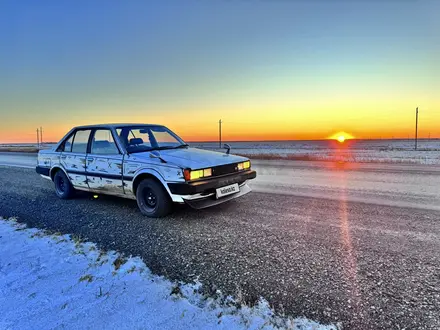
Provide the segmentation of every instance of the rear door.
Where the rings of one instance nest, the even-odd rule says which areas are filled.
[[[112,194],[119,195],[124,193],[122,177],[122,168],[123,156],[115,142],[111,129],[96,129],[92,134],[90,148],[90,152],[87,156],[87,176],[89,188],[95,190],[100,190],[107,194]]]
[[[60,162],[66,171],[68,175],[73,186],[79,188],[88,188],[86,173],[86,161],[87,149],[90,137],[91,129],[85,129],[83,130],[78,130],[73,133],[72,136],[67,139],[60,157]]]

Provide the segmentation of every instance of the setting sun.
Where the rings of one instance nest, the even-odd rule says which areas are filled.
[[[349,139],[353,139],[355,137],[345,132],[342,131],[337,133],[327,138],[330,139],[336,140],[341,143],[342,143]]]

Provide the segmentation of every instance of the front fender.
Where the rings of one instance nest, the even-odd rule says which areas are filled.
[[[135,186],[139,183],[138,181],[142,179],[142,177],[148,176],[153,177],[159,181],[160,181],[172,200],[174,201],[174,197],[169,188],[167,182],[174,181],[180,181],[178,175],[177,168],[173,180],[168,180],[172,177],[170,177],[169,172],[167,176],[168,181],[166,179],[162,173],[157,170],[153,168],[140,168],[135,172],[131,182],[126,182],[125,189],[125,194],[131,194],[135,195]],[[168,168],[170,171],[172,170]]]

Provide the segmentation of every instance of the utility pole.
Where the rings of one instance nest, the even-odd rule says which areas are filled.
[[[220,118],[219,123],[219,148],[221,148],[222,142],[222,121]]]
[[[41,146],[43,143],[43,129],[44,128],[40,127],[40,140]]]
[[[417,150],[418,130],[418,107],[416,107],[416,121],[415,136],[415,150]]]
[[[39,131],[38,127],[36,131],[37,133],[37,148],[39,149],[40,148],[39,135]]]

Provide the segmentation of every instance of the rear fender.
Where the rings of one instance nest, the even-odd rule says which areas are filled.
[[[49,173],[50,175],[51,180],[53,181],[55,174],[58,170],[59,170],[63,171],[66,176],[71,184],[71,180],[68,174],[65,169],[61,166],[60,165],[56,165],[51,168]]]

